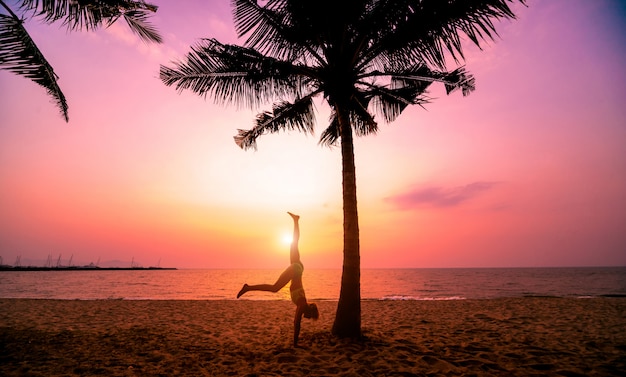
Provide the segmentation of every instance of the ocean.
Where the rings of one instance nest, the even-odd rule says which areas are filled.
[[[361,271],[361,295],[363,300],[443,300],[488,299],[506,297],[527,297],[531,296],[588,298],[601,297],[626,297],[626,267],[572,267],[568,268],[457,268],[435,269],[365,269]],[[15,298],[84,300],[233,300],[243,284],[274,283],[282,270],[183,269],[179,270],[116,270],[96,271],[92,270],[62,271],[0,271],[0,298]],[[342,270],[329,269],[325,270],[312,269],[304,272],[303,281],[308,300],[338,300]],[[288,285],[276,294],[263,292],[251,292],[240,298],[247,300],[289,300]]]

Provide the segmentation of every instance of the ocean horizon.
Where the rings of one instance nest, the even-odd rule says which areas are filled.
[[[512,268],[429,268],[361,269],[361,299],[366,300],[444,300],[489,299],[509,297],[572,297],[583,298],[606,297],[626,297],[626,267],[516,267]],[[236,294],[243,284],[274,283],[282,270],[276,269],[197,269],[151,270],[146,268],[137,270],[118,270],[0,271],[0,298],[58,299],[65,300],[236,300]],[[307,299],[312,300],[338,300],[341,277],[341,269],[306,269],[303,278]],[[290,300],[288,285],[276,293],[254,292],[244,295],[240,300]]]

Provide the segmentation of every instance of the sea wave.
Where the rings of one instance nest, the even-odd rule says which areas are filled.
[[[437,297],[420,297],[416,296],[396,295],[392,295],[390,296],[385,296],[378,300],[383,301],[439,301],[462,300],[466,300],[466,297],[459,296]]]

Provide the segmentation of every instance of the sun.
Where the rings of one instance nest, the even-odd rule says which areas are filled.
[[[286,233],[281,236],[281,242],[286,245],[288,245],[292,243],[293,238],[292,234]]]

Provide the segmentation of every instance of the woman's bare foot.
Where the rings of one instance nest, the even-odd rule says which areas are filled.
[[[300,216],[298,215],[296,215],[290,212],[287,212],[293,219],[295,221],[299,220]]]
[[[249,288],[248,284],[244,284],[242,288],[237,295],[237,298],[239,298],[244,294],[247,292],[248,292]]]

